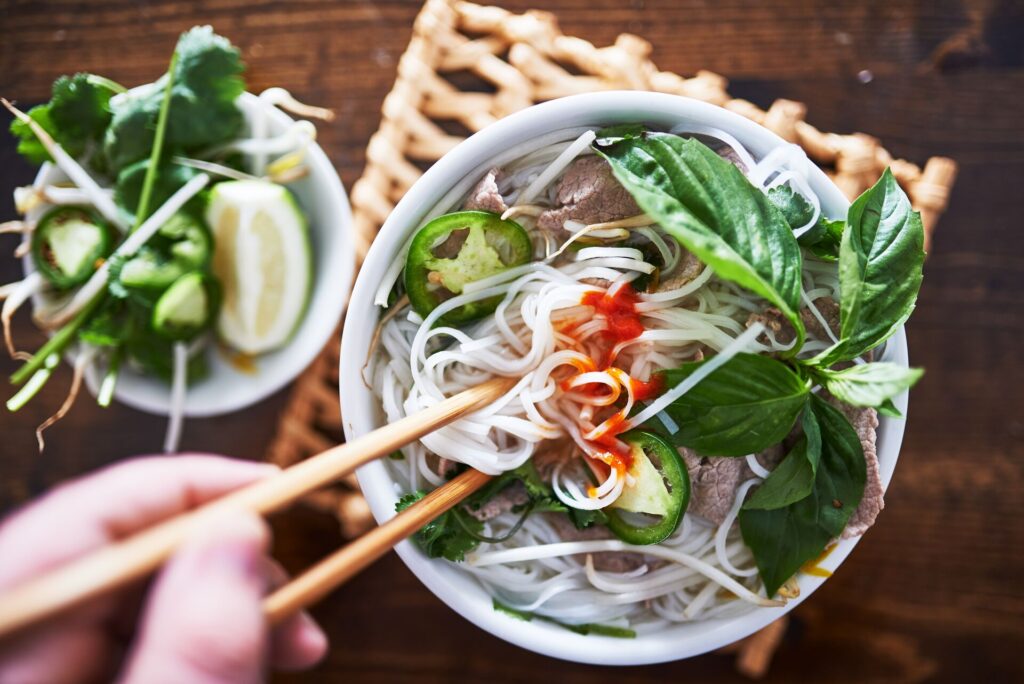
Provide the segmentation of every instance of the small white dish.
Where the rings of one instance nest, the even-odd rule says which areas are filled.
[[[374,294],[398,251],[430,210],[454,187],[474,182],[511,147],[565,129],[642,122],[665,131],[681,123],[712,126],[734,135],[758,160],[785,142],[772,132],[726,109],[679,96],[631,91],[578,95],[540,104],[502,119],[454,148],[418,180],[390,215],[373,244],[360,271],[350,303],[343,335],[340,370],[344,428],[347,440],[358,437],[384,424],[380,403],[360,377],[374,331],[379,312],[373,305]],[[491,597],[472,576],[444,560],[430,560],[409,540],[396,547],[401,559],[431,591],[465,618],[502,639],[541,654],[584,663],[612,665],[638,665],[682,659],[706,653],[748,636],[792,610],[824,583],[824,578],[798,574],[800,596],[779,608],[758,608],[742,616],[677,624],[627,640],[592,635],[582,636],[539,620],[525,622],[493,610]],[[376,519],[381,523],[394,516],[398,492],[383,463],[375,462],[358,469],[359,482]],[[904,420],[881,417],[876,443],[883,486],[888,487],[896,464],[904,430]],[[844,217],[850,203],[820,169],[813,167],[809,180],[827,216]],[[906,338],[902,329],[885,345],[884,360],[908,365]],[[851,552],[860,538],[841,540],[820,566],[833,572]],[[906,416],[907,393],[895,398],[897,408]]]
[[[236,411],[259,401],[285,386],[308,366],[328,341],[344,311],[355,268],[352,216],[346,193],[333,166],[321,148],[314,143],[307,148],[306,161],[309,171],[307,177],[288,185],[308,218],[314,271],[308,309],[290,341],[282,348],[254,358],[250,369],[232,361],[215,343],[208,349],[209,375],[188,387],[183,415],[190,417],[212,416]],[[126,365],[121,369],[114,395],[116,400],[134,408],[158,415],[167,415],[170,407],[170,384],[159,379],[139,373]],[[269,136],[281,134],[295,121],[287,114],[249,93],[243,93],[236,101],[249,123],[260,108],[266,111]],[[57,167],[47,162],[39,171],[36,183],[53,184],[67,179]],[[90,391],[95,395],[103,369],[92,367],[84,378]],[[27,274],[34,270],[30,257],[22,262]]]

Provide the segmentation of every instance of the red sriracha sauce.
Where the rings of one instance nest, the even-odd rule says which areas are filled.
[[[633,339],[640,336],[644,332],[644,327],[636,310],[636,303],[640,300],[629,283],[618,288],[613,294],[596,291],[586,292],[582,298],[581,304],[594,307],[595,313],[604,315],[607,323],[607,329],[604,334],[616,342],[620,342]]]
[[[649,381],[642,381],[634,379],[630,379],[630,387],[635,401],[645,401],[653,399],[660,395],[664,389],[664,381],[663,376],[659,374],[654,374]]]

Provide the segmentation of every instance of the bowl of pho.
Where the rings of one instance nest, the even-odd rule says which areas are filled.
[[[341,389],[346,437],[353,438],[495,376],[517,380],[501,400],[359,470],[359,480],[376,518],[381,522],[469,467],[494,476],[480,491],[397,547],[401,558],[427,587],[467,619],[503,639],[542,654],[588,663],[624,665],[676,660],[704,653],[754,633],[808,597],[839,566],[877,517],[900,450],[909,388],[922,373],[909,367],[904,325],[919,291],[924,253],[921,220],[889,172],[852,204],[799,149],[749,120],[713,105],[661,93],[611,92],[568,97],[513,114],[461,143],[422,176],[386,221],[357,278],[342,342]]]
[[[279,87],[256,95],[246,92],[240,51],[206,25],[184,32],[175,47],[168,71],[154,82],[129,89],[102,76],[81,73],[56,80],[51,101],[22,113],[10,105],[15,118],[11,128],[23,156],[41,167],[33,184],[14,192],[22,219],[4,225],[24,234],[21,249],[26,279],[5,287],[4,325],[6,349],[24,362],[12,377],[13,395],[6,408],[16,412],[46,383],[62,356],[76,372],[68,400],[37,432],[42,449],[42,430],[63,416],[84,383],[103,407],[115,399],[136,408],[170,417],[164,450],[176,450],[183,416],[211,416],[244,408],[283,387],[304,369],[326,343],[342,313],[355,266],[350,211],[345,192],[330,161],[316,143],[315,119],[332,119],[330,111],[301,104]],[[34,323],[51,337],[39,350],[21,351],[10,333],[10,318],[20,305],[32,302]]]

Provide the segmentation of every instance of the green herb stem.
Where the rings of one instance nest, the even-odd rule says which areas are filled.
[[[121,94],[127,92],[127,88],[124,86],[106,77],[94,74],[88,74],[87,81],[95,85],[103,87],[115,93]]]
[[[111,402],[118,377],[121,360],[123,355],[122,348],[118,347],[111,355],[107,371],[100,385],[97,395],[97,404],[104,408],[108,407]]]
[[[133,230],[138,228],[148,215],[150,203],[165,136],[174,77],[178,56],[176,49],[170,61],[167,73],[167,81],[158,116],[153,145],[137,208],[135,222]]]
[[[35,371],[27,383],[12,397],[6,402],[6,408],[11,412],[16,412],[32,399],[45,384],[51,376],[60,359],[59,354],[51,354],[45,357],[41,368]]]
[[[45,366],[48,358],[52,355],[60,355],[76,337],[78,331],[93,312],[105,298],[106,294],[102,292],[84,306],[72,320],[59,330],[21,367],[10,376],[11,384],[20,385]]]

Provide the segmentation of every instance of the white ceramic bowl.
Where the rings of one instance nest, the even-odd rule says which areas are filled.
[[[354,271],[355,255],[352,233],[352,217],[346,193],[330,161],[318,145],[310,144],[305,160],[310,172],[306,177],[288,186],[295,194],[309,221],[314,273],[309,303],[303,319],[292,338],[284,347],[255,358],[254,369],[239,370],[219,349],[207,349],[210,375],[188,387],[184,415],[194,417],[211,416],[236,411],[263,399],[284,386],[306,368],[328,341],[344,310]],[[166,382],[137,372],[125,365],[120,373],[114,397],[122,403],[147,412],[164,415],[169,412],[170,388]],[[270,136],[282,133],[294,122],[287,114],[261,101],[253,94],[245,93],[236,101],[249,122],[260,107],[267,110]],[[44,164],[36,180],[49,185],[67,178],[53,164]],[[92,368],[86,375],[87,386],[95,395],[101,369]],[[27,273],[34,269],[30,257],[23,261]]]
[[[717,127],[733,135],[758,159],[785,142],[769,130],[722,108],[683,97],[643,92],[609,92],[574,96],[534,106],[499,121],[460,144],[425,173],[393,211],[372,246],[357,279],[344,328],[340,375],[349,380],[341,385],[345,435],[349,440],[384,424],[378,401],[359,379],[375,327],[366,323],[379,317],[372,304],[374,293],[398,250],[433,206],[454,186],[475,180],[508,148],[560,129],[640,122],[665,130],[683,122]],[[540,621],[523,622],[493,610],[490,595],[468,574],[446,561],[428,559],[408,540],[397,547],[399,555],[418,578],[443,601],[478,626],[514,644],[553,657],[593,664],[633,665],[676,660],[702,654],[747,636],[793,609],[824,582],[822,578],[799,575],[800,596],[780,608],[758,608],[743,616],[675,625],[626,641],[597,636],[582,636]],[[398,493],[382,462],[376,462],[358,470],[360,485],[379,523],[393,516]],[[883,486],[887,487],[896,464],[905,422],[881,417],[878,432],[878,451]],[[814,168],[809,181],[828,216],[844,217],[849,203],[819,168]],[[886,344],[885,360],[907,365],[906,339],[902,329]],[[833,571],[851,553],[858,539],[841,540],[821,566]],[[897,397],[895,405],[906,415],[907,394]]]

